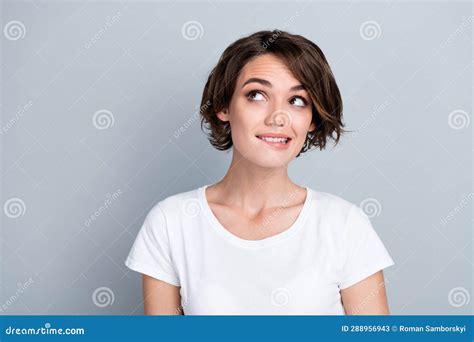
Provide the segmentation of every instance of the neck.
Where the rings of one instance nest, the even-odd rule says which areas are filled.
[[[259,211],[263,209],[277,207],[294,205],[304,197],[304,190],[289,179],[288,174],[287,165],[277,168],[267,168],[259,166],[249,161],[235,152],[234,148],[231,164],[226,174],[219,182],[214,185],[216,191],[219,195],[219,202],[223,202],[234,207],[239,207],[246,211]]]

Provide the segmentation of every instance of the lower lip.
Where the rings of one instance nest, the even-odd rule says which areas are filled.
[[[257,137],[256,137],[258,140],[269,145],[279,149],[286,149],[288,148],[290,143],[292,140],[293,139],[289,139],[285,145],[285,143],[275,142],[266,141],[261,139]]]

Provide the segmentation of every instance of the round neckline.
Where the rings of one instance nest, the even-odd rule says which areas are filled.
[[[241,238],[231,232],[223,226],[214,214],[209,205],[206,195],[206,189],[212,184],[207,184],[198,188],[198,198],[204,213],[210,222],[212,227],[217,233],[230,242],[241,247],[253,249],[268,246],[281,241],[295,234],[303,224],[303,222],[308,215],[312,200],[313,193],[309,187],[305,186],[306,192],[306,197],[302,208],[296,219],[291,226],[282,232],[263,239],[255,240],[249,240]]]

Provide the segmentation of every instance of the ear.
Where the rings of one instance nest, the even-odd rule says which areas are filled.
[[[308,131],[312,131],[315,130],[316,126],[314,123],[311,123],[311,124]]]
[[[227,122],[225,121],[229,121],[228,115],[229,117],[228,110],[226,109],[224,109],[222,110],[216,114],[218,118],[222,121]]]

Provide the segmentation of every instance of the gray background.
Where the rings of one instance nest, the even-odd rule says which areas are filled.
[[[140,274],[127,270],[123,263],[148,210],[165,197],[218,181],[226,171],[232,154],[214,150],[202,132],[196,114],[206,76],[225,48],[237,38],[262,29],[281,29],[306,36],[322,48],[335,74],[344,100],[344,122],[357,133],[345,135],[337,148],[309,152],[290,164],[290,175],[294,181],[320,191],[331,192],[363,207],[396,263],[385,271],[391,314],[472,314],[472,305],[472,111],[472,4],[468,2],[406,2],[228,3],[213,1],[192,4],[179,2],[104,2],[6,1],[1,8],[2,161],[1,166],[1,314],[143,314]]]

